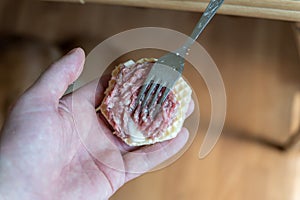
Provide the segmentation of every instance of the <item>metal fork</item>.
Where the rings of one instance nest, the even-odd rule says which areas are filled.
[[[146,107],[150,108],[156,103],[160,106],[156,109],[155,115],[167,97],[170,91],[183,72],[185,61],[184,59],[188,52],[190,47],[195,41],[202,32],[206,26],[210,21],[224,1],[225,0],[211,0],[203,14],[194,29],[190,37],[182,47],[159,58],[152,67],[139,93],[136,101],[134,105],[130,110],[134,111],[140,103],[142,110],[147,110]],[[157,90],[154,92],[155,88]],[[166,88],[163,90],[161,89]]]

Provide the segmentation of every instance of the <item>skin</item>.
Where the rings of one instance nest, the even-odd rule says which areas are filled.
[[[95,111],[95,107],[102,99],[105,86],[107,82],[102,80],[96,80],[68,95],[64,95],[67,87],[77,79],[82,72],[85,59],[84,51],[78,48],[73,50],[48,68],[31,88],[22,95],[12,108],[9,116],[1,131],[0,157],[0,199],[18,199],[27,200],[41,199],[45,200],[62,199],[107,199],[112,195],[125,183],[148,171],[176,154],[185,144],[188,138],[188,131],[184,128],[175,139],[154,145],[135,148],[127,146],[112,134],[111,130]],[[188,111],[188,115],[193,111],[193,101]]]

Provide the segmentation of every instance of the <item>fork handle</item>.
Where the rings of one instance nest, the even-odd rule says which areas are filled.
[[[224,1],[225,0],[211,0],[208,5],[200,19],[194,29],[191,35],[190,34],[190,39],[188,40],[184,46],[188,49],[194,42],[202,32],[206,26],[210,21]]]

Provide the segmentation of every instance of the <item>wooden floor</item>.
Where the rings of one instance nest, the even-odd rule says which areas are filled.
[[[114,195],[111,199],[133,200],[137,199],[154,200],[182,199],[195,200],[201,199],[218,200],[242,200],[246,199],[271,200],[293,200],[300,199],[300,154],[298,150],[283,152],[279,147],[287,142],[290,137],[299,131],[299,120],[296,107],[300,90],[300,62],[291,23],[285,22],[223,16],[216,16],[199,40],[215,61],[224,79],[228,101],[228,107],[225,131],[212,153],[203,160],[198,160],[198,153],[208,122],[210,110],[209,94],[201,77],[196,76],[188,66],[185,73],[195,90],[198,97],[201,110],[201,120],[200,129],[195,140],[190,148],[176,163],[165,169],[147,174],[129,183]],[[145,26],[155,26],[169,28],[188,34],[201,14],[196,13],[88,4],[51,3],[29,0],[12,1],[5,0],[0,2],[0,122],[2,124],[8,107],[36,78],[46,66],[72,47],[81,46],[88,52],[101,41],[115,34],[128,29]]]

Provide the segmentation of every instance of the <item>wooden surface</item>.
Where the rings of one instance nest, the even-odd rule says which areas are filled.
[[[222,14],[239,16],[256,17],[270,19],[276,19],[292,21],[300,21],[300,2],[293,0],[225,0],[224,4],[217,13]],[[208,0],[147,0],[148,1],[142,0],[47,0],[50,1],[63,1],[67,2],[88,3],[100,3],[117,5],[136,6],[141,7],[158,8],[180,10],[186,11],[203,12],[207,5]]]
[[[222,137],[218,144],[210,155],[202,161],[197,158],[200,143],[199,138],[195,141],[190,149],[178,160],[172,165],[162,170],[145,175],[129,183],[119,190],[110,200],[141,200],[175,200],[200,200],[198,199],[208,200],[296,200],[300,198],[299,186],[300,176],[300,164],[299,153],[283,153],[251,141],[229,137]]]
[[[111,199],[133,200],[137,199],[154,200],[184,199],[195,200],[201,199],[226,200],[254,200],[296,200],[300,198],[299,186],[300,182],[300,158],[299,151],[284,152],[275,147],[285,144],[288,139],[299,131],[298,121],[299,117],[297,100],[300,89],[300,64],[295,37],[291,27],[292,23],[277,21],[225,16],[218,15],[214,19],[198,40],[215,61],[224,79],[228,100],[228,109],[225,130],[213,152],[203,160],[198,160],[198,152],[206,129],[210,111],[209,95],[201,77],[193,72],[192,68],[187,66],[185,72],[197,91],[201,110],[201,120],[200,129],[194,142],[189,150],[173,165],[160,171],[148,174],[129,183],[114,195]],[[81,46],[85,48],[87,52],[104,39],[127,29],[145,26],[155,26],[169,28],[188,34],[193,28],[199,17],[197,13],[115,6],[96,4],[84,4],[54,3],[25,0],[21,0],[16,4],[8,0],[0,1],[0,32],[21,35],[26,42],[25,46],[21,41],[9,42],[10,53],[1,52],[1,74],[0,107],[3,111],[36,77],[47,65],[60,55],[57,49],[62,48],[66,50],[72,47]],[[41,51],[40,42],[49,51]],[[4,37],[0,36],[3,41],[9,41]],[[25,35],[35,39],[30,40]],[[129,57],[139,56],[131,54]]]
[[[291,26],[293,26],[293,30],[295,35],[297,47],[298,49],[299,55],[300,57],[300,23],[298,22],[299,23],[295,23]]]

